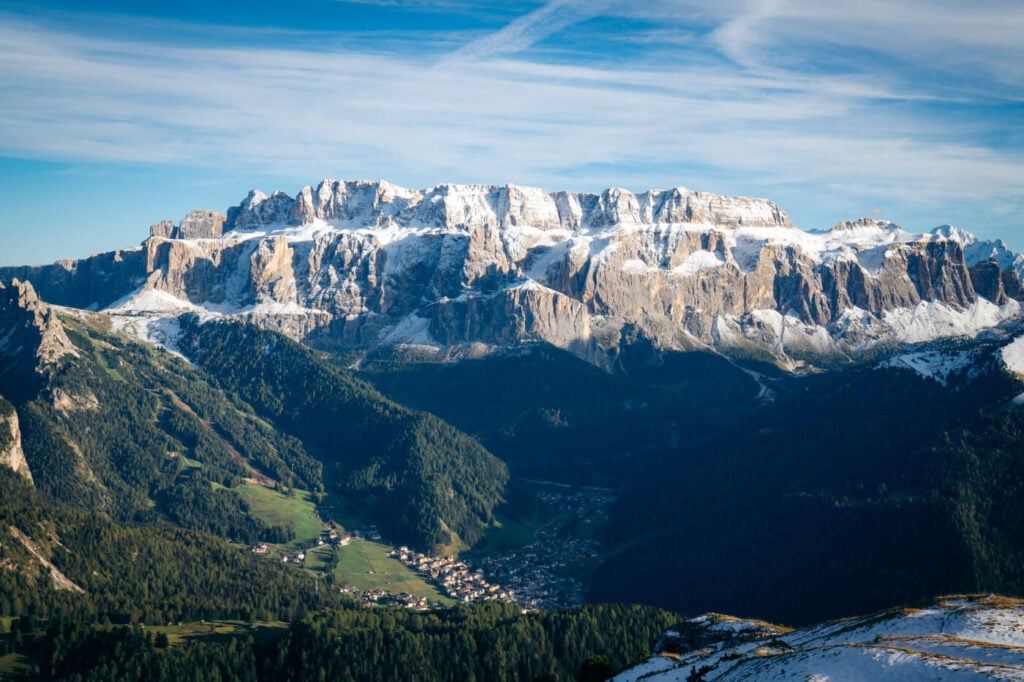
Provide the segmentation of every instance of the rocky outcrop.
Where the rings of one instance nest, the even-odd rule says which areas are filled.
[[[202,209],[190,211],[178,226],[178,239],[215,239],[221,237],[226,216],[215,211]]]
[[[239,282],[236,273],[247,268],[250,256],[256,244],[232,242],[194,242],[172,239],[151,238],[144,243],[144,265],[139,274],[144,277],[144,288],[151,288],[165,292],[183,300],[201,304],[206,303],[245,302],[245,293],[248,289],[247,280]],[[129,288],[124,294],[133,293]]]
[[[293,262],[294,253],[283,236],[261,242],[250,258],[250,278],[251,292],[255,300],[282,303],[295,302],[296,284]]]
[[[0,396],[0,467],[6,467],[21,475],[32,483],[32,476],[22,448],[20,429],[17,413],[12,405]]]
[[[995,261],[986,261],[977,263],[969,268],[970,279],[973,287],[977,294],[999,305],[1005,304],[1007,297],[1002,270]],[[1004,274],[1013,275],[1013,270]],[[1008,278],[1011,282],[1012,287],[1012,278]]]
[[[24,362],[26,357],[32,357],[33,368],[56,363],[66,355],[77,356],[78,352],[67,336],[55,310],[40,300],[30,282],[22,282],[15,279],[7,287],[0,283],[0,356],[6,356],[18,362]]]
[[[176,238],[177,234],[177,228],[172,221],[165,219],[160,222],[150,226],[150,236],[165,239],[169,239]]]
[[[559,347],[585,349],[591,341],[590,317],[581,302],[528,281],[522,286],[504,290],[487,297],[466,297],[454,300],[446,299],[428,307],[429,329],[432,337],[447,346],[482,341],[499,345],[512,345],[523,340],[542,339]]]
[[[294,200],[286,194],[280,191],[276,191],[269,197],[254,188],[238,206],[228,210],[224,227],[228,229],[253,230],[262,228],[287,221],[290,210]]]
[[[705,614],[676,624],[664,633],[655,644],[654,654],[666,656],[682,656],[693,652],[735,647],[788,634],[792,630],[762,621],[743,619],[717,614]]]
[[[928,603],[794,629],[709,613],[676,625],[660,639],[652,658],[611,678],[613,682],[665,682],[682,680],[772,682],[779,680],[822,681],[829,680],[1018,679],[1024,676],[1024,642],[1019,625],[1024,614],[1022,601],[995,595],[963,595],[939,598]]]
[[[171,221],[166,219],[150,227],[150,237],[155,237],[163,239],[217,239],[223,235],[223,227],[226,220],[226,216],[218,212],[206,209],[197,209],[189,212],[176,227]]]
[[[1019,274],[1013,270],[1002,270],[1000,275],[1004,292],[1007,297],[1019,301],[1024,300],[1024,289]]]

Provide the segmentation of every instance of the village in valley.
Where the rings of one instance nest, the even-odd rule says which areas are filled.
[[[463,557],[430,555],[404,547],[388,547],[375,525],[347,531],[333,521],[323,521],[312,506],[307,509],[319,530],[315,537],[282,545],[257,544],[252,551],[311,572],[325,589],[337,589],[361,601],[366,607],[392,605],[422,610],[453,604],[496,599],[515,603],[526,609],[578,606],[584,602],[585,594],[579,574],[597,562],[601,548],[594,531],[606,520],[608,508],[615,498],[609,490],[572,488],[555,484],[539,484],[531,492],[534,512],[528,522],[508,523],[507,528],[494,530],[502,538],[481,550],[468,553]]]
[[[514,593],[516,602],[528,608],[557,608],[583,605],[585,596],[583,584],[579,577],[581,569],[592,568],[599,557],[601,545],[593,536],[595,531],[607,518],[608,508],[616,498],[609,490],[592,488],[576,489],[560,486],[548,486],[535,493],[536,509],[545,522],[534,530],[530,541],[522,545],[476,556],[472,561],[479,570]]]

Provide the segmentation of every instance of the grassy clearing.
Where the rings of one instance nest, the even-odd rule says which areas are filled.
[[[306,551],[303,567],[309,570],[321,572],[325,572],[331,557],[331,547],[327,545],[323,545]]]
[[[235,637],[250,636],[258,642],[278,638],[286,633],[289,624],[281,621],[275,621],[251,623],[240,621],[215,620],[183,623],[179,625],[159,626],[147,626],[147,630],[155,633],[160,632],[167,634],[169,643],[173,646],[198,641],[217,641]]]
[[[94,345],[92,349],[93,351],[93,356],[98,365],[114,380],[120,382],[125,382],[126,380],[124,376],[110,365],[104,353]]]
[[[395,559],[386,555],[390,548],[376,543],[360,540],[353,540],[349,545],[339,548],[340,560],[334,574],[338,584],[346,584],[359,589],[381,589],[393,593],[407,592],[413,595],[448,604],[455,603],[415,573]]]
[[[21,654],[10,654],[5,656],[0,657],[0,680],[13,680],[28,679],[32,671],[33,665],[31,659]]]
[[[295,488],[293,495],[286,495],[262,486],[254,485],[242,485],[235,489],[249,505],[252,515],[270,525],[282,525],[290,527],[295,533],[295,538],[288,546],[296,547],[315,539],[323,529],[323,524],[316,514],[315,506],[309,493]]]
[[[203,468],[203,464],[197,460],[192,459],[182,454],[178,454],[177,457],[180,463],[181,470],[199,469]]]

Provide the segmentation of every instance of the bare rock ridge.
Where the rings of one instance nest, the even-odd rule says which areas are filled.
[[[0,281],[0,355],[22,361],[29,356],[34,369],[41,365],[53,364],[66,355],[77,355],[77,351],[65,333],[64,328],[53,308],[39,299],[32,284],[13,279],[7,287]]]
[[[254,191],[224,216],[211,211],[193,211],[178,223],[159,222],[141,247],[38,268],[1,268],[0,279],[31,280],[45,301],[127,315],[175,315],[187,310],[239,317],[314,344],[360,349],[411,343],[449,354],[542,340],[606,365],[627,336],[638,332],[663,349],[715,348],[724,353],[788,360],[856,359],[893,343],[981,333],[1019,318],[1023,260],[999,242],[981,242],[968,233],[946,226],[928,234],[912,234],[891,223],[866,219],[841,223],[825,233],[796,229],[782,209],[768,200],[721,196],[682,188],[635,193],[613,188],[598,194],[558,192],[508,185],[441,185],[425,190],[406,189],[386,182],[326,180],[292,195]]]
[[[680,188],[665,191],[655,190],[636,195],[626,190],[611,188],[600,194],[562,192],[548,193],[540,189],[515,186],[463,185],[439,185],[429,190],[410,190],[385,182],[324,180],[316,188],[304,187],[294,199],[279,190],[269,196],[254,188],[240,205],[228,210],[225,229],[256,230],[279,224],[301,226],[320,220],[356,223],[363,227],[410,226],[439,228],[528,226],[544,230],[559,228],[571,230],[619,224],[692,223],[730,226],[752,226],[793,227],[780,207],[767,200],[727,197]]]

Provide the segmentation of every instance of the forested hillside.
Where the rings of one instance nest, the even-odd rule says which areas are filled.
[[[284,631],[279,628],[205,636],[201,633],[173,641],[167,636],[183,628],[148,627],[144,630],[102,627],[65,621],[51,625],[39,636],[19,631],[0,638],[3,649],[19,652],[30,679],[53,680],[140,681],[248,680],[263,681],[325,679],[365,682],[403,680],[433,682],[549,680],[553,682],[598,681],[645,658],[662,631],[678,620],[677,614],[639,606],[594,606],[571,611],[524,614],[508,604],[489,603],[424,614],[399,609],[365,610],[348,606],[305,617]]]
[[[1024,484],[1024,462],[1018,462],[1021,412],[1006,405],[1022,385],[983,352],[943,383],[906,370],[870,366],[793,375],[762,364],[734,363],[714,355],[626,352],[615,374],[604,373],[552,348],[539,348],[451,364],[405,362],[381,353],[364,363],[364,374],[383,390],[408,403],[440,413],[506,459],[514,475],[609,487],[619,495],[601,535],[604,545],[589,595],[595,601],[638,601],[693,613],[719,611],[797,624],[873,610],[949,592],[993,591],[1021,595],[1024,585],[1014,570],[1023,538],[1017,489]]]
[[[239,541],[282,540],[285,529],[268,527],[249,513],[245,503],[233,489],[247,479],[320,489],[321,467],[299,440],[281,433],[256,415],[246,403],[216,387],[204,373],[164,351],[155,350],[107,332],[85,320],[65,316],[61,324],[74,350],[54,363],[41,363],[33,381],[34,391],[28,391],[22,373],[0,373],[0,391],[21,397],[17,407],[24,451],[39,491],[49,500],[105,513],[115,520],[141,522],[169,519],[184,527],[208,531]]]
[[[1001,372],[988,373],[949,388],[910,372],[861,368],[791,380],[776,400],[751,415],[740,428],[714,433],[698,448],[685,448],[644,485],[627,485],[612,511],[605,537],[611,548],[592,585],[592,598],[650,602],[692,613],[714,610],[797,624],[864,612],[942,594],[989,590],[1022,595],[1024,583],[1016,570],[1024,540],[1024,499],[1014,494],[1024,483],[1024,414],[1005,405],[1020,389],[1020,383]]]
[[[375,354],[362,364],[361,374],[390,396],[402,402],[432,412],[474,436],[505,461],[516,475],[568,483],[617,486],[636,477],[646,479],[652,466],[675,457],[680,446],[703,442],[709,435],[729,427],[756,407],[759,387],[753,378],[737,365],[715,354],[696,352],[663,356],[631,350],[621,354],[624,365],[613,372],[603,371],[566,352],[546,345],[535,345],[516,352],[451,363],[415,363],[386,350]]]
[[[220,322],[201,324],[194,317],[183,323],[182,349],[203,369],[213,375],[224,388],[240,396],[281,430],[300,439],[325,466],[324,477],[334,492],[357,497],[366,515],[375,520],[393,541],[426,547],[472,545],[479,540],[492,520],[492,510],[501,500],[507,480],[506,466],[472,438],[429,413],[413,411],[383,396],[372,386],[284,336],[236,323]]]
[[[57,618],[70,618],[84,622],[157,623],[215,618],[254,620],[294,619],[309,611],[339,603],[339,594],[322,590],[318,595],[311,576],[254,555],[246,549],[202,533],[185,530],[168,524],[122,525],[94,512],[77,509],[47,500],[19,476],[0,468],[0,581],[0,616],[30,617],[41,623]],[[65,578],[54,580],[57,571]]]

